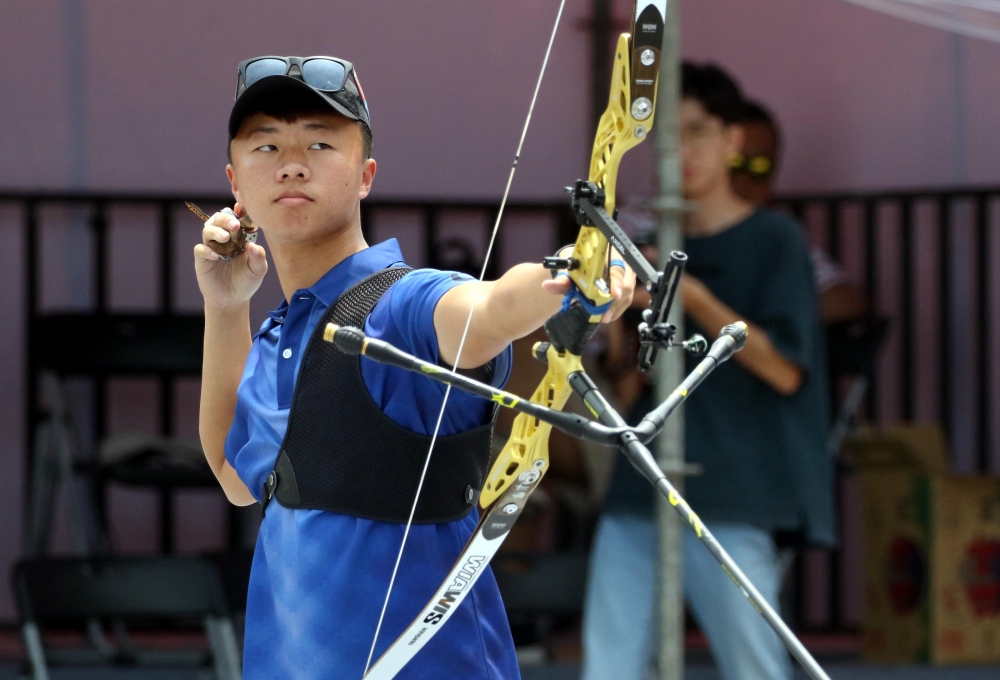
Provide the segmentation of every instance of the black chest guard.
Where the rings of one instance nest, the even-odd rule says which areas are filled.
[[[284,507],[325,510],[384,522],[407,523],[432,437],[411,432],[386,416],[371,397],[361,375],[360,356],[348,356],[322,338],[327,323],[360,328],[383,294],[412,269],[391,267],[372,275],[347,290],[325,313],[315,328],[300,366],[286,434],[274,468],[264,485],[262,500],[264,508],[273,496]],[[467,514],[476,502],[488,471],[494,417],[488,424],[453,435],[437,437],[413,522],[426,524],[457,520]]]

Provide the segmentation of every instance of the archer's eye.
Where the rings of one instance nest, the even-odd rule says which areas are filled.
[[[258,151],[263,151],[268,152],[277,150],[275,145],[270,144],[266,144],[257,148]]]
[[[309,149],[316,150],[330,149],[332,148],[329,144],[318,142],[310,146]]]

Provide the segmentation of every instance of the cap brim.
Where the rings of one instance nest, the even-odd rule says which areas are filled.
[[[307,92],[313,94],[319,103],[326,105],[332,110],[351,120],[362,120],[348,109],[301,80],[284,75],[273,75],[265,77],[254,83],[242,93],[234,103],[229,120],[229,138],[234,138],[244,120],[249,113],[260,110],[265,104],[269,100],[296,92]]]

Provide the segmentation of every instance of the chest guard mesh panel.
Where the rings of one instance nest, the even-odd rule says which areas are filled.
[[[273,472],[263,490],[264,507],[272,494],[285,507],[325,510],[380,521],[403,523],[407,522],[430,444],[430,437],[407,430],[384,414],[369,394],[360,371],[361,356],[349,356],[321,338],[327,323],[363,328],[365,320],[383,294],[412,269],[392,267],[368,277],[349,289],[328,309],[316,327],[300,367],[286,434]],[[494,418],[487,424],[464,432],[437,438],[413,522],[432,523],[451,521],[465,516],[474,506],[488,471]],[[393,398],[414,398],[407,393]]]

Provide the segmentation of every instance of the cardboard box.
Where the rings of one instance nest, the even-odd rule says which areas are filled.
[[[931,659],[937,663],[968,662],[1000,662],[1000,479],[980,478],[940,478],[932,480],[931,575],[931,603],[932,622]]]
[[[951,470],[949,450],[942,429],[935,425],[911,424],[898,424],[880,431],[869,429],[862,430],[859,435],[846,439],[843,445],[845,456],[854,466],[862,470],[883,469],[903,469],[919,471],[931,474],[948,474]]]
[[[915,469],[895,469],[883,466],[862,470],[866,553],[864,651],[866,660],[891,663],[933,662],[938,663],[1000,663],[1000,480],[993,478],[934,475]]]

